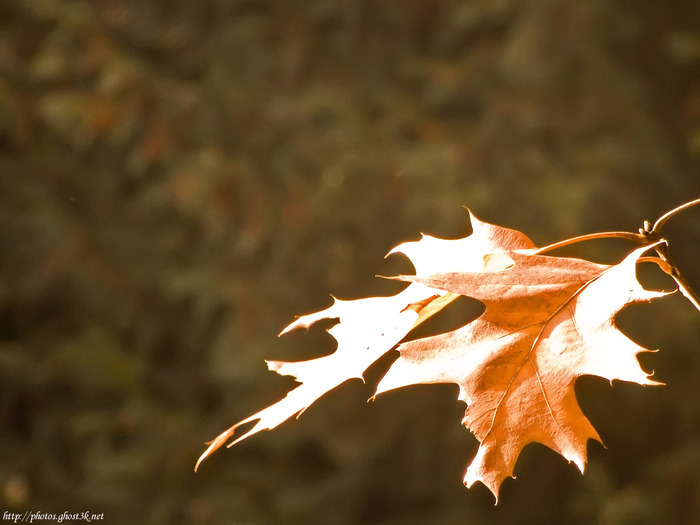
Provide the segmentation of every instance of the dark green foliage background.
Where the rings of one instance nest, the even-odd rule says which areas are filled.
[[[411,269],[400,257],[381,259],[390,248],[423,232],[450,238],[468,232],[465,204],[483,219],[525,231],[540,245],[591,231],[631,229],[700,193],[700,5],[695,1],[450,1],[0,0],[0,511],[104,512],[106,523],[283,524],[612,524],[700,523],[700,316],[678,294],[655,304],[628,308],[618,324],[639,343],[662,351],[642,358],[666,387],[646,388],[585,377],[577,386],[581,402],[608,447],[592,443],[586,476],[540,445],[527,448],[497,507],[483,485],[465,490],[460,481],[478,443],[460,424],[463,409],[452,386],[415,387],[389,393],[366,405],[373,383],[350,382],[328,395],[297,420],[213,456],[196,475],[192,469],[205,441],[236,421],[279,399],[294,383],[267,371],[263,358],[299,360],[330,352],[334,345],[321,330],[275,338],[293,316],[327,307],[330,292],[343,299],[394,292],[397,284],[372,277]],[[700,290],[700,208],[669,221],[666,232],[682,272]],[[618,241],[601,241],[564,252],[615,263],[628,247]],[[433,329],[453,328],[460,315],[447,312]],[[670,289],[671,283],[649,267],[645,279]]]

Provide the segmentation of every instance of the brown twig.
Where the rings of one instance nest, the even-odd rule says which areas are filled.
[[[676,282],[682,294],[700,311],[700,297],[691,287],[672,260],[668,248],[667,244],[657,245],[655,249],[661,260],[668,264],[671,271],[667,272]],[[660,238],[660,233],[661,229],[668,219],[680,212],[693,206],[700,204],[700,199],[696,199],[685,203],[663,214],[654,224],[649,230],[647,222],[644,228],[640,232],[651,240]]]
[[[554,243],[538,249],[532,253],[537,255],[580,242],[591,240],[607,238],[621,238],[642,245],[649,245],[661,240],[661,229],[669,219],[680,212],[693,206],[700,205],[700,198],[685,203],[665,213],[654,222],[653,227],[647,220],[637,233],[619,231],[605,232],[586,234]],[[668,244],[666,242],[657,245],[655,249],[659,257],[659,266],[674,279],[683,295],[700,311],[700,297],[690,286],[671,259],[668,249]]]
[[[700,199],[695,199],[679,206],[667,212],[660,217],[654,224],[651,230],[652,233],[655,232],[660,235],[661,228],[668,219],[679,212],[696,205],[700,204]]]

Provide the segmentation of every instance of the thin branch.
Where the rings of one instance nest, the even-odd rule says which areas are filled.
[[[669,218],[686,209],[696,205],[700,205],[700,199],[695,199],[679,206],[663,214],[654,224],[651,228],[646,226],[639,234],[622,231],[602,232],[583,235],[557,242],[538,249],[533,254],[537,255],[580,242],[591,240],[606,238],[620,238],[634,242],[641,245],[650,244],[657,241],[660,237],[659,233],[661,228]]]
[[[688,284],[684,277],[676,270],[671,276],[673,277],[677,284],[681,292],[693,305],[700,312],[700,299],[696,293],[692,289]]]
[[[675,280],[681,292],[693,305],[700,312],[700,298],[694,290],[690,286],[670,257],[668,249],[668,245],[664,243],[656,246],[655,248],[660,260],[664,262],[664,265],[658,265]],[[667,266],[668,270],[664,267]]]
[[[681,292],[693,305],[700,312],[700,298],[696,292],[692,289],[677,267],[671,259],[667,245],[660,245],[655,248],[661,260],[670,266],[670,272],[667,272],[676,282]],[[644,233],[650,237],[659,237],[661,229],[667,220],[681,211],[696,205],[700,204],[700,199],[695,199],[679,206],[665,213],[656,221],[651,229]]]
[[[646,220],[639,234],[618,231],[612,232],[603,232],[583,235],[561,241],[535,250],[532,254],[537,255],[583,241],[607,238],[622,238],[643,245],[649,245],[661,240],[660,231],[667,220],[682,211],[700,204],[700,198],[685,203],[665,213],[657,219],[652,227]],[[655,248],[659,258],[655,260],[649,258],[645,260],[655,262],[675,280],[682,294],[700,311],[700,296],[693,290],[672,261],[666,243]]]
[[[696,199],[685,203],[667,212],[660,217],[654,224],[652,228],[650,233],[659,233],[661,228],[668,219],[674,215],[690,207],[700,204],[700,199]]]

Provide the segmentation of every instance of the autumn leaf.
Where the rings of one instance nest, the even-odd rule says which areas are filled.
[[[585,374],[648,385],[659,385],[639,366],[638,353],[649,351],[630,340],[615,327],[616,313],[631,303],[656,299],[669,293],[645,289],[637,280],[636,271],[639,261],[652,261],[673,278],[698,309],[698,300],[669,258],[666,241],[658,234],[665,220],[679,211],[700,203],[697,199],[666,213],[652,227],[646,223],[640,233],[606,232],[573,238],[539,249],[521,232],[485,223],[470,214],[473,233],[463,239],[446,240],[424,235],[419,241],[400,244],[389,253],[404,253],[415,267],[415,275],[395,277],[410,284],[397,295],[345,301],[334,299],[334,304],[325,310],[300,317],[281,332],[307,327],[323,319],[338,319],[328,331],[338,343],[334,354],[303,362],[267,361],[270,369],[280,374],[293,376],[300,384],[280,401],[233,425],[211,442],[194,467],[229,440],[229,447],[263,430],[272,429],[293,416],[297,416],[328,391],[350,379],[361,378],[369,366],[397,345],[400,355],[379,382],[375,395],[413,384],[452,383],[459,385],[459,399],[467,405],[463,423],[481,443],[463,481],[468,486],[479,480],[497,497],[503,480],[512,475],[519,455],[527,443],[540,442],[584,470],[588,440],[600,438],[577,404],[574,388],[576,380]],[[412,329],[460,296],[475,298],[485,305],[484,314],[455,331],[405,342]],[[603,265],[582,259],[549,256],[542,253],[576,242],[605,237],[618,237],[641,244],[617,265]],[[654,248],[656,256],[644,255]],[[237,435],[242,426],[251,425]]]
[[[231,446],[261,431],[274,428],[291,417],[299,415],[320,397],[345,381],[355,378],[361,379],[366,369],[403,339],[409,331],[455,299],[458,295],[414,283],[394,296],[369,298],[345,301],[334,298],[334,304],[325,310],[300,317],[284,329],[280,335],[298,328],[306,328],[323,319],[337,319],[338,323],[327,331],[338,341],[335,353],[316,359],[299,362],[268,361],[268,368],[280,374],[292,376],[301,384],[290,392],[283,399],[237,423],[215,438],[198,460],[195,469],[213,452],[234,437],[240,427],[255,423],[231,442]],[[420,241],[403,243],[388,253],[403,253],[410,259],[416,269],[425,275],[450,271],[479,272],[484,266],[484,258],[491,252],[535,247],[531,241],[520,232],[482,222],[470,213],[472,234],[463,239],[446,240],[424,235]]]
[[[486,310],[478,319],[453,332],[405,343],[399,347],[400,355],[378,385],[377,393],[418,383],[456,383],[459,387],[459,399],[468,404],[463,422],[481,442],[478,453],[467,471],[464,482],[468,486],[480,480],[497,496],[502,481],[512,474],[517,459],[524,446],[532,442],[542,443],[576,464],[583,473],[588,439],[601,439],[579,408],[574,391],[574,383],[581,375],[593,375],[647,385],[657,385],[640,367],[636,355],[646,351],[616,329],[614,315],[627,304],[661,297],[667,293],[645,290],[636,280],[636,263],[649,246],[634,251],[618,265],[606,266],[579,259],[513,252],[499,254],[513,262],[505,269],[493,271],[448,273],[425,277],[402,277],[426,286],[475,298],[485,303]]]

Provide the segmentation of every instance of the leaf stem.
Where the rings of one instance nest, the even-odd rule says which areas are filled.
[[[597,239],[608,238],[622,238],[642,245],[651,243],[647,235],[632,233],[633,232],[617,231],[612,231],[610,232],[603,232],[587,234],[564,240],[546,246],[536,250],[533,254],[537,255],[556,249],[580,242]]]

